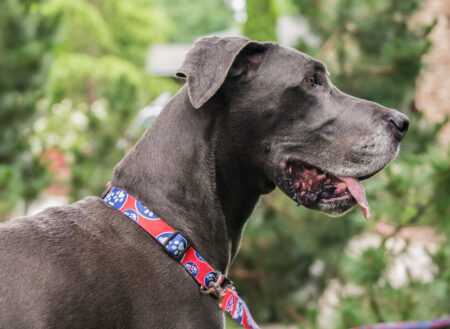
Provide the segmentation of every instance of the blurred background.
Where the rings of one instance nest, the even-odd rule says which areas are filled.
[[[366,222],[358,209],[337,220],[299,206],[277,191],[263,197],[248,224],[241,250],[229,273],[258,322],[270,328],[346,328],[364,324],[438,317],[450,313],[450,126],[446,123],[450,110],[450,2],[446,0],[191,0],[40,0],[1,0],[0,5],[0,222],[25,214],[32,214],[49,206],[69,203],[89,195],[100,195],[112,174],[112,170],[183,83],[172,77],[196,37],[212,34],[223,36],[244,35],[252,39],[275,41],[307,53],[325,62],[336,85],[345,92],[401,110],[410,116],[411,124],[398,158],[385,170],[365,183],[374,218]]]

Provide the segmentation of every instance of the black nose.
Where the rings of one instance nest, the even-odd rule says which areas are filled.
[[[387,119],[389,128],[392,132],[394,136],[400,139],[404,137],[408,129],[409,125],[409,118],[405,115],[404,114],[397,111],[393,111]]]

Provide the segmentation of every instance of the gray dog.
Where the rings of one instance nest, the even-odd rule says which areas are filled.
[[[368,206],[360,180],[370,177],[387,165],[397,154],[400,141],[408,129],[408,118],[397,111],[343,93],[332,84],[324,64],[300,52],[271,43],[261,43],[242,38],[209,37],[198,40],[188,54],[176,76],[188,79],[187,83],[169,103],[135,146],[115,168],[111,184],[127,191],[184,235],[210,265],[226,274],[232,260],[238,251],[244,226],[260,195],[270,192],[277,186],[299,204],[331,214],[340,215],[358,203],[368,217]],[[0,328],[224,328],[224,318],[217,305],[217,299],[200,293],[199,286],[179,264],[168,256],[153,238],[124,215],[98,197],[89,197],[72,205],[52,208],[33,216],[16,219],[0,225]]]

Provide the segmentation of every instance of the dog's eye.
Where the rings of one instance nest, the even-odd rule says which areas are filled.
[[[306,81],[308,84],[309,85],[315,87],[317,84],[316,77],[314,76],[309,76],[306,80]]]

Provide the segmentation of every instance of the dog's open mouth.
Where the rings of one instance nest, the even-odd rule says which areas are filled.
[[[345,212],[357,203],[360,206],[365,218],[370,218],[370,210],[363,187],[358,178],[337,176],[300,161],[288,161],[283,164],[283,190],[299,205],[303,205],[309,208],[320,210],[330,214],[338,215]]]

